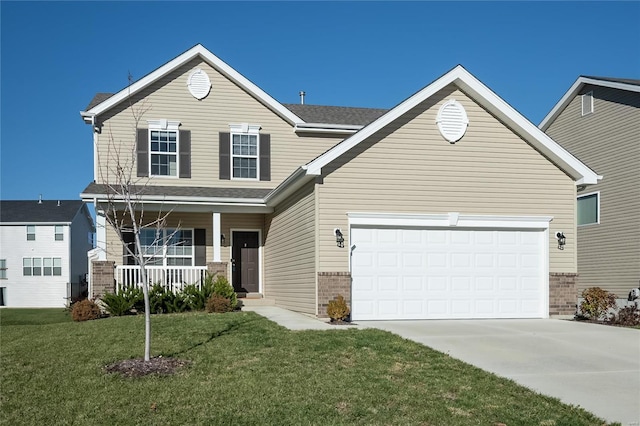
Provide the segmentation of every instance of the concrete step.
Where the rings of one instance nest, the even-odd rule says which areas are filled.
[[[250,297],[239,297],[237,301],[242,302],[243,306],[275,306],[275,299],[263,298],[260,294],[259,297],[252,296]]]

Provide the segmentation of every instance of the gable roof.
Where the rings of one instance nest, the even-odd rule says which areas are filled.
[[[92,123],[95,116],[102,114],[126,99],[130,96],[137,93],[171,72],[195,58],[199,57],[239,86],[292,125],[304,121],[297,116],[245,77],[239,73],[200,44],[198,44],[140,79],[134,83],[111,96],[100,96],[105,94],[97,95],[85,111],[80,112],[83,119],[88,123]]]
[[[550,125],[554,122],[557,117],[568,105],[582,89],[586,85],[592,85],[634,92],[640,92],[640,80],[636,79],[629,79],[605,77],[583,76],[579,76],[578,78],[540,123],[539,128],[546,131]]]
[[[453,84],[500,120],[513,131],[552,161],[574,179],[577,185],[596,184],[601,177],[579,160],[558,144],[460,65],[454,68],[424,88],[408,98],[354,134],[308,163],[301,167],[265,198],[268,204],[275,204],[314,177],[322,173],[322,168],[403,115],[448,85]]]
[[[0,203],[0,223],[7,224],[34,224],[38,223],[67,224],[71,223],[80,210],[84,206],[84,202],[80,200],[43,200],[40,202],[37,200],[2,200]]]

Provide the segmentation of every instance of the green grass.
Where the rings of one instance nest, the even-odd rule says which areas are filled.
[[[62,308],[28,309],[24,308],[5,308],[0,310],[0,326],[19,325],[40,325],[72,322],[71,316],[69,311]]]
[[[229,424],[290,425],[315,424],[338,425],[418,424],[427,425],[603,425],[602,421],[580,408],[568,406],[420,345],[379,330],[340,330],[291,332],[251,312],[220,314],[197,313],[153,316],[152,354],[188,359],[193,363],[171,377],[150,376],[131,380],[102,372],[105,365],[119,360],[140,357],[143,350],[143,317],[118,317],[80,323],[70,322],[65,317],[42,311],[37,314],[12,310],[0,310],[0,340],[1,370],[0,423],[10,425],[54,424],[131,425]],[[51,323],[33,326],[34,317],[50,318]]]

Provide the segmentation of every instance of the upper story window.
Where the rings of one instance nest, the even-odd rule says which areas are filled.
[[[160,120],[148,120],[148,129],[137,129],[137,145],[136,150],[137,176],[142,177],[154,176],[187,178],[191,178],[191,131],[179,129],[181,122],[162,119]]]
[[[599,192],[586,194],[577,198],[577,225],[581,225],[598,224],[600,220],[600,213]]]
[[[582,112],[582,116],[590,114],[594,112],[593,95],[593,91],[589,91],[591,92],[586,93],[581,96]]]
[[[55,233],[54,238],[55,236],[55,241],[63,241],[64,237],[64,227],[61,225],[56,225],[55,228]]]
[[[0,259],[0,279],[7,279],[7,266],[6,259]]]
[[[26,228],[26,237],[27,241],[34,241],[36,240],[35,227],[36,229],[35,225],[27,225]]]
[[[220,179],[236,179],[270,181],[270,134],[260,133],[260,126],[246,123],[242,124],[230,124],[230,133],[220,133],[220,144],[219,148],[220,158]]]

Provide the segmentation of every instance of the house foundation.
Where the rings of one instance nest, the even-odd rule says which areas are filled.
[[[318,272],[318,317],[325,318],[327,317],[327,308],[329,302],[339,295],[343,296],[347,304],[351,309],[351,276],[350,272]]]
[[[93,261],[91,271],[91,292],[88,296],[92,299],[99,298],[107,292],[111,293],[115,293],[115,262],[111,261]]]
[[[574,315],[576,311],[576,306],[578,298],[577,289],[578,274],[572,273],[550,273],[549,280],[549,316],[555,316]]]

